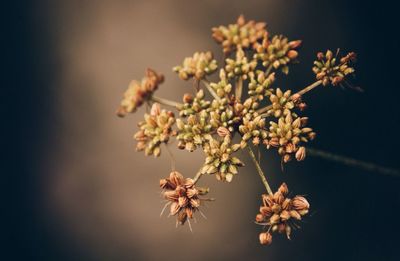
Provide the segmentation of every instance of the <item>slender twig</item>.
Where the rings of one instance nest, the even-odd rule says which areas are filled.
[[[203,173],[199,170],[196,174],[194,178],[193,179],[195,185],[200,178],[202,174]]]
[[[351,158],[339,155],[338,155],[320,150],[311,148],[307,148],[307,153],[312,156],[319,157],[328,160],[333,161],[344,164],[350,166],[358,167],[364,170],[374,172],[378,172],[382,174],[400,177],[400,172],[398,169],[394,169],[381,166],[371,163]]]
[[[258,173],[267,191],[271,196],[273,193],[270,187],[262,170],[258,162],[254,153],[250,147],[250,145],[246,146],[248,147],[249,154],[251,157],[256,167]]]
[[[205,85],[207,89],[214,98],[219,101],[221,100],[220,98],[215,92],[212,88],[207,80],[203,79],[201,82]]]
[[[157,102],[164,105],[170,106],[176,108],[179,106],[183,105],[177,102],[166,99],[159,97],[153,95],[151,98],[152,101]]]
[[[321,85],[322,81],[320,80],[319,80],[304,88],[298,92],[292,95],[291,97],[293,97],[295,95],[302,95]],[[272,108],[272,105],[268,105],[268,106],[262,108],[256,111],[260,114],[262,114],[259,116],[265,117],[269,115],[265,114],[262,113],[266,112]]]
[[[317,87],[321,84],[322,84],[322,81],[320,80],[318,81],[317,81],[301,90],[302,91],[300,91],[295,94],[302,95],[308,92]]]
[[[242,95],[243,87],[243,81],[242,77],[239,77],[236,82],[235,91],[235,95],[236,99],[240,101]]]
[[[176,161],[173,155],[173,154],[168,147],[167,143],[166,145],[165,143],[165,147],[169,155],[171,162],[171,167],[172,171],[175,171],[176,167]]]

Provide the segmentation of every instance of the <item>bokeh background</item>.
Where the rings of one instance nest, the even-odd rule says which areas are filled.
[[[249,159],[244,157],[247,165],[231,184],[217,183],[212,176],[201,180],[211,187],[211,196],[217,199],[204,210],[208,220],[198,217],[192,234],[187,226],[175,228],[174,218],[158,217],[162,206],[157,180],[169,174],[170,162],[166,153],[156,160],[135,152],[132,136],[145,109],[124,119],[117,118],[114,113],[123,92],[131,79],[140,79],[146,67],[151,67],[165,74],[167,82],[161,86],[157,95],[176,100],[191,88],[191,84],[180,81],[170,69],[195,51],[211,50],[221,59],[220,49],[210,37],[210,28],[217,25],[233,23],[241,12],[248,18],[267,22],[270,33],[282,33],[290,38],[303,40],[299,64],[292,66],[290,76],[279,81],[280,86],[297,90],[313,82],[312,63],[317,51],[341,47],[344,52],[353,50],[358,53],[357,77],[352,81],[364,89],[364,93],[336,88],[321,88],[307,95],[309,123],[319,134],[312,147],[398,169],[399,127],[398,105],[399,95],[398,76],[399,46],[396,10],[390,1],[251,0],[237,1],[206,0],[202,1],[131,1],[60,0],[56,1],[17,1],[9,6],[5,38],[14,40],[4,54],[12,71],[1,88],[5,99],[2,105],[7,113],[3,123],[9,131],[3,138],[8,149],[2,159],[7,163],[4,171],[11,182],[4,186],[8,198],[2,212],[12,221],[5,224],[3,260],[399,260],[398,218],[400,203],[400,178],[367,171],[312,157],[301,163],[290,163],[281,172],[279,158],[271,152],[263,153],[262,165],[275,189],[284,180],[295,194],[307,194],[312,206],[312,214],[294,234],[292,241],[276,236],[271,247],[259,246],[258,239],[259,227],[253,223],[263,188]],[[187,153],[174,150],[178,169],[187,176],[193,175],[202,161],[201,153]]]

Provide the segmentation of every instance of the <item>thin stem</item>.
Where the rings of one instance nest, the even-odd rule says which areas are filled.
[[[212,88],[207,80],[203,79],[201,82],[205,85],[207,89],[214,98],[219,101],[221,100]]]
[[[327,152],[320,150],[311,148],[307,148],[307,153],[312,156],[319,157],[324,159],[341,163],[350,166],[358,167],[364,170],[374,172],[378,172],[382,174],[394,176],[400,177],[400,171],[396,169],[388,168],[377,165],[372,163],[366,162],[343,156],[333,154],[329,152]]]
[[[181,104],[177,102],[166,99],[159,97],[153,95],[151,98],[152,101],[157,102],[164,105],[169,106],[176,108],[182,105],[183,104]]]
[[[175,171],[176,167],[176,161],[173,155],[173,154],[168,147],[167,143],[166,145],[165,143],[165,147],[170,157],[171,163],[171,167],[172,171]]]
[[[319,81],[317,81],[301,90],[302,91],[300,91],[295,94],[302,95],[306,93],[319,86],[322,82],[320,79]]]
[[[243,81],[242,77],[239,77],[236,82],[235,93],[235,95],[236,99],[240,101],[242,95],[243,87]]]
[[[200,178],[202,174],[200,170],[199,170],[193,179],[195,185],[197,182]]]
[[[257,161],[256,157],[254,153],[250,147],[250,145],[248,145],[249,154],[251,157],[253,161],[256,166],[257,171],[267,191],[271,196],[273,193],[270,187],[262,170],[258,162]]]
[[[298,95],[302,95],[321,85],[322,82],[323,81],[319,80],[304,88],[300,91],[292,95],[291,97],[298,94]],[[263,117],[269,116],[267,114],[263,114],[272,108],[272,104],[257,110],[257,112]]]

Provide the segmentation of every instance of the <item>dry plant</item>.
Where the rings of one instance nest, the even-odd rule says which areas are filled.
[[[241,15],[234,24],[212,28],[212,36],[216,42],[222,46],[225,59],[222,67],[218,65],[211,52],[197,52],[191,57],[184,58],[183,64],[172,68],[183,81],[193,80],[196,93],[184,95],[181,103],[158,97],[154,94],[164,79],[163,75],[149,68],[141,82],[132,81],[125,93],[117,114],[122,117],[134,112],[143,104],[151,105],[150,113],[144,115],[144,120],[138,124],[140,130],[133,136],[137,143],[137,150],[156,157],[160,155],[163,145],[167,146],[173,138],[177,139],[178,148],[192,152],[197,149],[203,150],[205,159],[203,164],[192,178],[186,178],[174,169],[167,178],[159,180],[162,194],[166,201],[163,211],[169,206],[169,214],[177,217],[177,224],[189,223],[196,211],[202,214],[200,209],[203,203],[212,199],[204,197],[210,189],[196,186],[203,175],[214,175],[219,181],[230,182],[244,165],[238,152],[244,151],[249,154],[267,193],[261,195],[262,204],[254,221],[264,229],[259,236],[260,243],[267,245],[272,243],[272,233],[283,233],[290,239],[291,231],[299,227],[299,222],[309,213],[310,205],[306,198],[302,196],[288,197],[288,186],[284,183],[274,192],[268,182],[254,151],[261,148],[276,150],[281,157],[282,165],[292,160],[303,161],[307,153],[306,144],[317,135],[308,125],[308,118],[303,115],[307,106],[303,99],[303,95],[319,86],[350,86],[346,79],[355,72],[351,64],[355,61],[355,54],[351,52],[343,56],[330,50],[317,53],[317,58],[312,69],[315,75],[315,82],[297,92],[276,87],[275,82],[276,77],[289,74],[289,66],[297,61],[301,40],[290,40],[282,35],[271,36],[263,22],[248,21]],[[219,80],[212,82],[208,77],[217,71],[219,66]],[[172,107],[177,113],[162,109],[160,105]],[[209,92],[211,100],[207,99],[205,91]]]

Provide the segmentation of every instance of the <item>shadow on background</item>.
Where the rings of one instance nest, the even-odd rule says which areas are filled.
[[[88,1],[69,0],[13,3],[6,34],[15,41],[12,48],[4,49],[11,71],[2,87],[6,117],[4,124],[11,131],[4,136],[7,150],[3,158],[8,165],[4,170],[11,182],[5,186],[8,199],[2,213],[13,222],[6,224],[4,260],[288,260],[399,260],[397,215],[400,204],[400,177],[385,176],[310,157],[303,163],[289,163],[281,174],[278,157],[267,151],[263,156],[263,165],[275,188],[284,180],[295,194],[307,193],[314,211],[290,241],[276,237],[270,247],[259,246],[257,236],[260,228],[253,224],[263,190],[248,159],[248,166],[230,185],[217,183],[212,177],[205,180],[218,200],[205,209],[208,220],[199,219],[192,235],[185,226],[175,229],[173,218],[158,218],[161,207],[157,184],[158,179],[168,174],[169,160],[166,154],[156,161],[134,152],[131,137],[143,110],[121,121],[113,113],[130,79],[142,77],[145,68],[149,66],[165,73],[167,80],[157,94],[176,100],[190,87],[190,83],[181,83],[170,69],[195,51],[211,50],[220,58],[220,50],[210,37],[210,27],[232,23],[241,12],[249,19],[268,21],[269,32],[286,34],[291,39],[302,39],[304,44],[300,53],[300,63],[291,67],[290,77],[279,82],[282,88],[300,89],[313,81],[311,65],[317,51],[341,47],[345,51],[355,50],[359,56],[354,83],[365,89],[364,94],[337,88],[322,88],[306,96],[309,108],[306,112],[318,136],[312,147],[398,169],[399,127],[398,105],[399,90],[397,78],[398,49],[396,9],[387,1],[284,1]],[[201,154],[176,152],[178,169],[189,176],[201,165]]]

